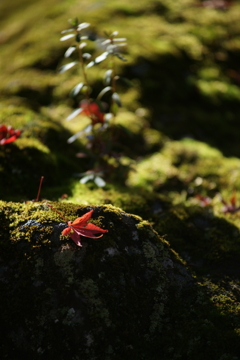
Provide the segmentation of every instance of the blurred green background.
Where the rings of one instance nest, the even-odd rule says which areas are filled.
[[[239,135],[240,97],[240,6],[239,1],[162,0],[142,0],[130,2],[126,0],[98,1],[90,0],[39,0],[34,2],[25,0],[2,0],[0,4],[0,19],[1,23],[0,40],[0,123],[23,129],[23,136],[11,146],[0,147],[1,190],[1,196],[9,199],[12,195],[31,196],[36,188],[41,175],[46,175],[46,185],[53,186],[60,184],[71,177],[73,173],[87,170],[87,161],[77,159],[75,153],[83,149],[83,144],[76,142],[70,146],[65,141],[82,126],[80,119],[67,123],[65,119],[76,105],[75,101],[69,97],[70,90],[79,80],[78,70],[70,70],[63,74],[57,73],[60,66],[64,64],[63,55],[70,42],[60,42],[61,31],[68,28],[68,19],[78,17],[80,22],[89,22],[93,33],[100,37],[104,35],[104,31],[118,30],[120,37],[127,37],[128,45],[124,50],[124,55],[128,61],[117,65],[118,73],[131,81],[132,87],[119,82],[119,92],[124,103],[118,119],[133,136],[124,146],[127,155],[134,160],[160,149],[166,138],[170,141],[188,137],[205,143],[220,150],[226,156],[240,157]],[[89,69],[89,79],[96,94],[103,87],[102,76],[106,64]],[[146,129],[156,130],[148,134]]]

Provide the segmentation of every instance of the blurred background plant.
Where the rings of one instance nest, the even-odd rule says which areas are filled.
[[[45,176],[43,195],[45,191],[55,199],[67,193],[70,199],[75,199],[77,189],[96,188],[95,183],[86,180],[95,180],[102,186],[107,179],[106,191],[123,183],[126,189],[148,189],[166,194],[175,202],[188,201],[196,194],[212,198],[219,191],[225,199],[231,198],[232,190],[240,191],[239,175],[240,169],[238,158],[240,154],[239,142],[240,94],[240,41],[240,5],[238,1],[224,2],[192,0],[180,0],[176,2],[169,0],[142,0],[130,3],[126,0],[108,2],[76,0],[58,2],[54,0],[38,0],[33,3],[27,0],[12,0],[11,5],[6,1],[0,2],[0,13],[1,25],[0,40],[1,45],[0,122],[22,131],[21,136],[15,141],[0,149],[0,194],[2,198],[11,199],[33,198],[41,175]],[[77,13],[80,17],[78,26],[87,20],[92,26],[80,28],[81,35],[89,38],[74,43],[71,56],[78,64],[56,76],[56,69],[64,70],[67,64],[62,62],[66,49],[66,43],[76,39],[76,24],[72,24],[73,32],[65,32],[62,36],[75,35],[59,43],[59,35],[68,18],[75,19]],[[91,59],[103,59],[111,42],[109,37],[116,28],[123,38],[127,38],[129,46],[121,49],[128,62],[119,62],[117,56],[112,56],[117,65],[117,91],[109,80],[113,70],[111,65],[112,55],[97,64]],[[89,100],[85,94],[86,87],[84,78],[79,61],[79,50],[84,51],[93,56],[85,60],[84,67],[92,63],[91,67],[86,69],[89,94]],[[92,133],[79,133],[98,120],[93,129],[97,136],[88,138]],[[66,121],[74,109],[83,113]],[[121,95],[122,108],[116,105],[120,98],[112,96],[116,92]],[[102,156],[100,162],[96,162],[97,145]],[[106,91],[98,100],[98,95],[111,85],[112,90]],[[85,178],[82,185],[74,174]],[[110,112],[114,116],[105,128]],[[76,46],[84,43],[88,44],[77,51]],[[123,78],[128,79],[133,86],[128,86]],[[98,135],[102,142],[96,143]],[[113,99],[115,108],[110,106]],[[106,33],[103,41],[104,29]]]
[[[62,73],[70,69],[76,65],[80,66],[80,72],[82,80],[71,90],[70,95],[75,98],[78,106],[65,120],[71,120],[79,115],[83,115],[89,117],[90,123],[85,128],[72,135],[67,142],[71,143],[84,134],[87,140],[86,148],[90,151],[87,153],[82,153],[81,156],[90,158],[89,162],[91,169],[79,175],[83,177],[80,182],[85,183],[92,179],[97,186],[101,187],[106,184],[102,176],[112,176],[113,165],[108,161],[112,159],[117,160],[116,166],[121,167],[121,155],[114,153],[113,144],[116,131],[114,129],[113,121],[118,112],[118,108],[122,106],[120,97],[116,90],[116,84],[120,77],[116,74],[116,66],[115,59],[126,60],[120,52],[121,47],[126,47],[126,38],[117,38],[118,32],[116,31],[109,33],[105,32],[105,38],[98,38],[89,28],[90,24],[85,22],[80,24],[77,18],[73,20],[69,20],[72,28],[62,31],[62,34],[66,34],[59,40],[64,41],[74,38],[76,43],[70,46],[66,51],[64,55],[66,59],[77,51],[77,60],[71,62],[63,65],[58,72]],[[91,97],[93,90],[90,85],[88,79],[88,69],[103,62],[104,60],[108,60],[108,67],[104,74],[103,84],[104,86],[95,98]],[[104,51],[92,60],[92,55],[84,51],[87,45],[86,40],[94,41],[97,45],[97,49]]]

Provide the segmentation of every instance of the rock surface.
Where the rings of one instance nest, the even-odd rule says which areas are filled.
[[[40,359],[52,359],[56,356],[60,359],[167,359],[203,359],[198,350],[204,345],[207,355],[215,359],[224,350],[227,356],[223,359],[233,359],[234,350],[231,345],[237,346],[229,323],[226,321],[219,324],[219,315],[180,258],[158,234],[147,221],[110,205],[98,206],[82,206],[71,204],[53,204],[67,219],[73,220],[94,208],[92,222],[109,231],[100,239],[82,238],[82,248],[76,246],[72,240],[60,234],[66,226],[61,217],[48,207],[45,202],[13,203],[0,202],[0,209],[0,252],[1,330],[1,353],[4,359],[18,360],[23,358]],[[230,336],[223,344],[222,340],[228,330]],[[223,326],[226,332],[222,334]]]

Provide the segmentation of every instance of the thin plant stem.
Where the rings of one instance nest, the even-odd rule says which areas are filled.
[[[112,95],[116,92],[116,67],[115,58],[114,54],[111,54],[111,64],[112,72],[111,87],[111,91]],[[114,112],[112,112],[113,118],[112,117],[112,122],[113,124],[116,116]],[[113,108],[113,106],[115,101],[114,101],[113,97],[111,97],[111,104]],[[114,46],[113,38],[110,38],[112,46],[113,44]],[[113,132],[113,128],[112,131],[110,132]],[[113,133],[112,136],[113,138]]]
[[[68,222],[68,220],[57,210],[51,205],[49,204],[45,204],[56,212],[64,219],[67,224]]]
[[[38,190],[37,196],[35,200],[37,203],[39,201],[41,190],[42,185],[44,178],[44,176],[41,176]]]

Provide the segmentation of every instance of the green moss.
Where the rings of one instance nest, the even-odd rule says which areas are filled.
[[[175,157],[177,156],[181,157],[187,162],[191,162],[191,159],[197,158],[206,159],[211,158],[215,159],[221,157],[221,152],[217,149],[208,145],[205,143],[194,140],[190,138],[186,138],[181,141],[168,142],[163,150],[163,154],[169,157],[171,157],[173,162],[179,164],[180,160]]]
[[[129,186],[140,186],[146,189],[151,190],[160,186],[165,182],[168,177],[174,177],[177,173],[177,169],[173,166],[169,160],[160,153],[156,153],[150,157],[143,160],[139,162],[131,173],[129,177],[127,182]]]
[[[220,151],[203,143],[190,139],[184,139],[180,141],[166,141],[161,151],[139,160],[133,167],[133,170],[128,177],[127,184],[132,187],[141,187],[152,191],[161,190],[168,193],[174,203],[184,202],[186,205],[198,202],[192,196],[199,194],[208,195],[213,199],[219,191],[225,200],[231,198],[233,189],[238,190],[239,186],[238,179],[239,158],[230,158],[224,157]],[[222,208],[221,202],[216,197],[212,204],[215,205],[215,210],[220,213]]]

